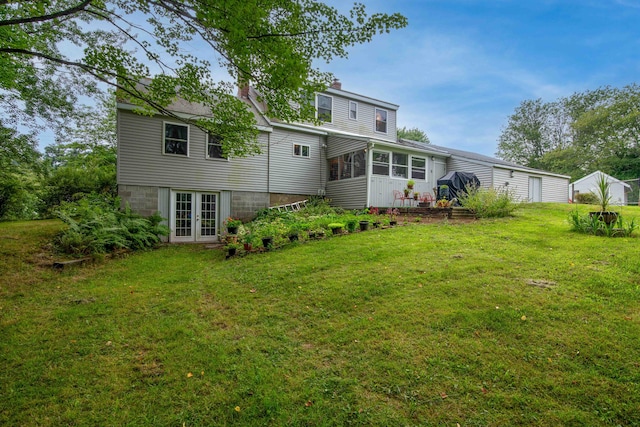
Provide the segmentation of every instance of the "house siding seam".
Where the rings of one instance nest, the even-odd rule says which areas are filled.
[[[351,99],[331,93],[333,101],[332,123],[323,123],[318,127],[329,130],[338,130],[363,136],[395,142],[397,138],[397,111],[358,100],[358,116],[357,120],[349,119],[349,102]],[[380,108],[388,111],[387,122],[387,133],[379,133],[375,131],[375,108]]]
[[[228,160],[206,159],[206,139],[203,131],[194,126],[190,126],[189,157],[162,154],[163,116],[148,117],[142,116],[126,111],[118,110],[118,129],[119,133],[118,150],[118,184],[125,185],[155,186],[209,191],[234,190],[267,192],[267,155],[265,154],[267,145],[267,133],[260,133],[258,141],[263,148],[263,154],[244,158],[236,158]]]
[[[270,136],[269,155],[269,192],[274,193],[317,195],[319,189],[324,189],[324,184],[322,171],[323,163],[320,158],[324,155],[322,145],[324,140],[322,136],[300,133],[287,130],[275,129]],[[293,144],[300,144],[309,146],[309,158],[293,156]]]

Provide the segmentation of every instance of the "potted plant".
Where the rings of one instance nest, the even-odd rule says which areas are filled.
[[[417,201],[419,198],[420,193],[418,192],[414,192],[413,195],[414,200]]]
[[[396,225],[397,223],[397,215],[399,214],[399,210],[396,208],[389,208],[388,210],[387,208],[387,213],[389,216],[389,225],[392,226]]]
[[[609,211],[609,207],[611,199],[610,190],[610,184],[605,174],[604,173],[600,173],[596,182],[596,197],[598,198],[598,202],[600,206],[600,211],[596,212],[590,212],[591,217],[596,217],[601,221],[609,225],[616,222],[618,217],[617,212]]]
[[[297,241],[299,238],[299,234],[302,229],[302,228],[299,223],[294,223],[289,226],[288,233],[288,237],[291,243],[292,242]]]
[[[342,234],[342,231],[344,227],[344,224],[342,223],[330,223],[329,225],[328,223],[328,228],[332,231],[332,235]]]
[[[247,252],[251,251],[255,240],[255,236],[251,233],[247,233],[242,237],[242,241],[244,248]]]
[[[409,197],[410,191],[412,191],[408,188],[405,188],[404,191],[404,195],[405,197]]]
[[[269,249],[273,247],[274,240],[277,230],[273,225],[269,224],[263,224],[259,229],[259,235],[262,241],[264,248]]]
[[[231,257],[236,255],[237,251],[240,247],[240,244],[231,242],[225,245],[225,249],[227,252],[227,258]]]
[[[451,201],[447,200],[446,198],[442,198],[436,202],[436,207],[441,208],[447,208],[451,206]]]
[[[237,234],[239,226],[243,224],[241,220],[236,218],[228,217],[225,222],[227,228],[227,232],[230,234]]]
[[[415,184],[415,180],[411,179],[410,178],[407,182],[407,187],[410,191],[411,190],[413,189]]]
[[[450,195],[449,186],[445,184],[439,186],[438,197],[438,199],[450,199]]]
[[[360,222],[359,220],[360,231],[367,231],[369,227],[369,221],[367,220],[361,220]]]

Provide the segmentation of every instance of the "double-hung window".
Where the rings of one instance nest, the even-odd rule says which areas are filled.
[[[376,108],[375,111],[375,131],[381,133],[387,133],[387,117],[388,113],[387,111],[382,109]]]
[[[166,154],[179,155],[188,156],[189,125],[164,122],[163,145],[163,153]]]
[[[316,99],[317,118],[322,121],[330,123],[332,122],[332,97],[325,95],[321,94],[317,94]]]
[[[373,154],[372,166],[373,168],[373,174],[378,175],[389,176],[389,152],[375,151],[374,149]]]
[[[207,134],[207,157],[217,159],[227,159],[223,154],[222,145],[222,139],[220,136],[212,134]]]
[[[399,153],[392,153],[392,176],[400,178],[408,178],[408,155]]]
[[[293,155],[296,157],[304,157],[309,158],[310,156],[310,146],[306,145],[298,144],[293,144]]]
[[[411,179],[424,180],[426,177],[426,158],[416,157],[412,156],[411,161]]]
[[[351,101],[349,101],[349,119],[353,120],[357,120],[358,110],[358,106],[357,102]]]

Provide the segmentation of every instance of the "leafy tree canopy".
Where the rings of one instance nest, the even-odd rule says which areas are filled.
[[[509,118],[499,138],[497,157],[527,166],[569,175],[575,180],[598,169],[621,179],[640,177],[640,86],[634,84],[621,88],[604,87],[572,95],[553,102],[545,102],[540,99],[523,101]]]
[[[313,120],[314,109],[306,101],[311,93],[324,89],[333,77],[313,67],[314,60],[329,61],[336,57],[346,57],[349,46],[371,41],[375,35],[407,26],[407,19],[399,14],[368,14],[362,4],[355,3],[348,15],[340,14],[336,9],[316,0],[128,0],[70,0],[18,1],[0,0],[0,94],[5,117],[9,117],[12,123],[33,123],[33,116],[41,117],[48,125],[59,124],[72,113],[81,95],[94,96],[103,84],[117,88],[118,96],[139,107],[139,112],[150,114],[157,112],[174,117],[169,107],[177,98],[203,105],[211,112],[211,119],[192,119],[195,124],[224,138],[226,154],[240,156],[259,151],[253,116],[235,95],[235,86],[249,83],[257,89],[268,106],[270,115],[286,121]],[[230,75],[234,83],[218,78],[221,72]]]
[[[397,130],[398,138],[427,143],[431,143],[426,133],[417,127],[413,128],[402,127]]]

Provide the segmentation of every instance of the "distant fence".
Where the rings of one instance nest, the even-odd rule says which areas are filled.
[[[627,205],[640,206],[639,200],[640,184],[640,178],[636,179],[622,181],[631,186],[631,190],[626,193],[627,197]]]

